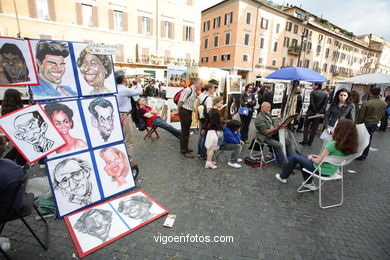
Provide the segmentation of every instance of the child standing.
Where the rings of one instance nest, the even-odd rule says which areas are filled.
[[[216,162],[213,162],[212,159],[214,153],[218,148],[219,150],[218,139],[222,132],[222,125],[219,110],[223,105],[223,97],[215,97],[213,100],[213,107],[210,111],[207,119],[206,126],[208,130],[205,143],[205,147],[207,148],[207,160],[205,164],[205,168],[213,169],[217,168]]]

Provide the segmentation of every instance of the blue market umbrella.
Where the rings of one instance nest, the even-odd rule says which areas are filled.
[[[290,80],[294,80],[305,81],[313,83],[320,83],[329,81],[323,76],[319,73],[310,69],[299,67],[287,67],[278,70],[265,77],[267,79],[271,79]]]

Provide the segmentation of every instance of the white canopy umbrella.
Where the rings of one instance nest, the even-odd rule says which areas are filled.
[[[376,84],[390,84],[390,75],[386,74],[378,73],[375,73],[371,74],[367,74],[361,75],[354,77],[349,78],[339,82],[340,83],[344,83],[363,84],[371,84],[369,85]]]

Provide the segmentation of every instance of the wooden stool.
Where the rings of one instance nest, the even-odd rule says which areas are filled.
[[[147,130],[146,136],[145,134],[144,139],[145,140],[152,137],[152,134],[155,133],[158,139],[159,137],[159,136],[156,130],[158,128],[157,126],[153,126],[152,128],[147,127],[146,131]]]

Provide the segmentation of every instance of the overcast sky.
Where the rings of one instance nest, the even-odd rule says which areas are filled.
[[[342,28],[352,32],[356,35],[359,35],[372,33],[382,37],[389,41],[390,41],[390,0],[291,0],[289,1],[277,0],[272,1],[279,4],[287,3],[298,6],[305,10],[325,19]],[[200,0],[201,4],[201,9],[203,10],[217,3],[221,2],[221,0]]]

